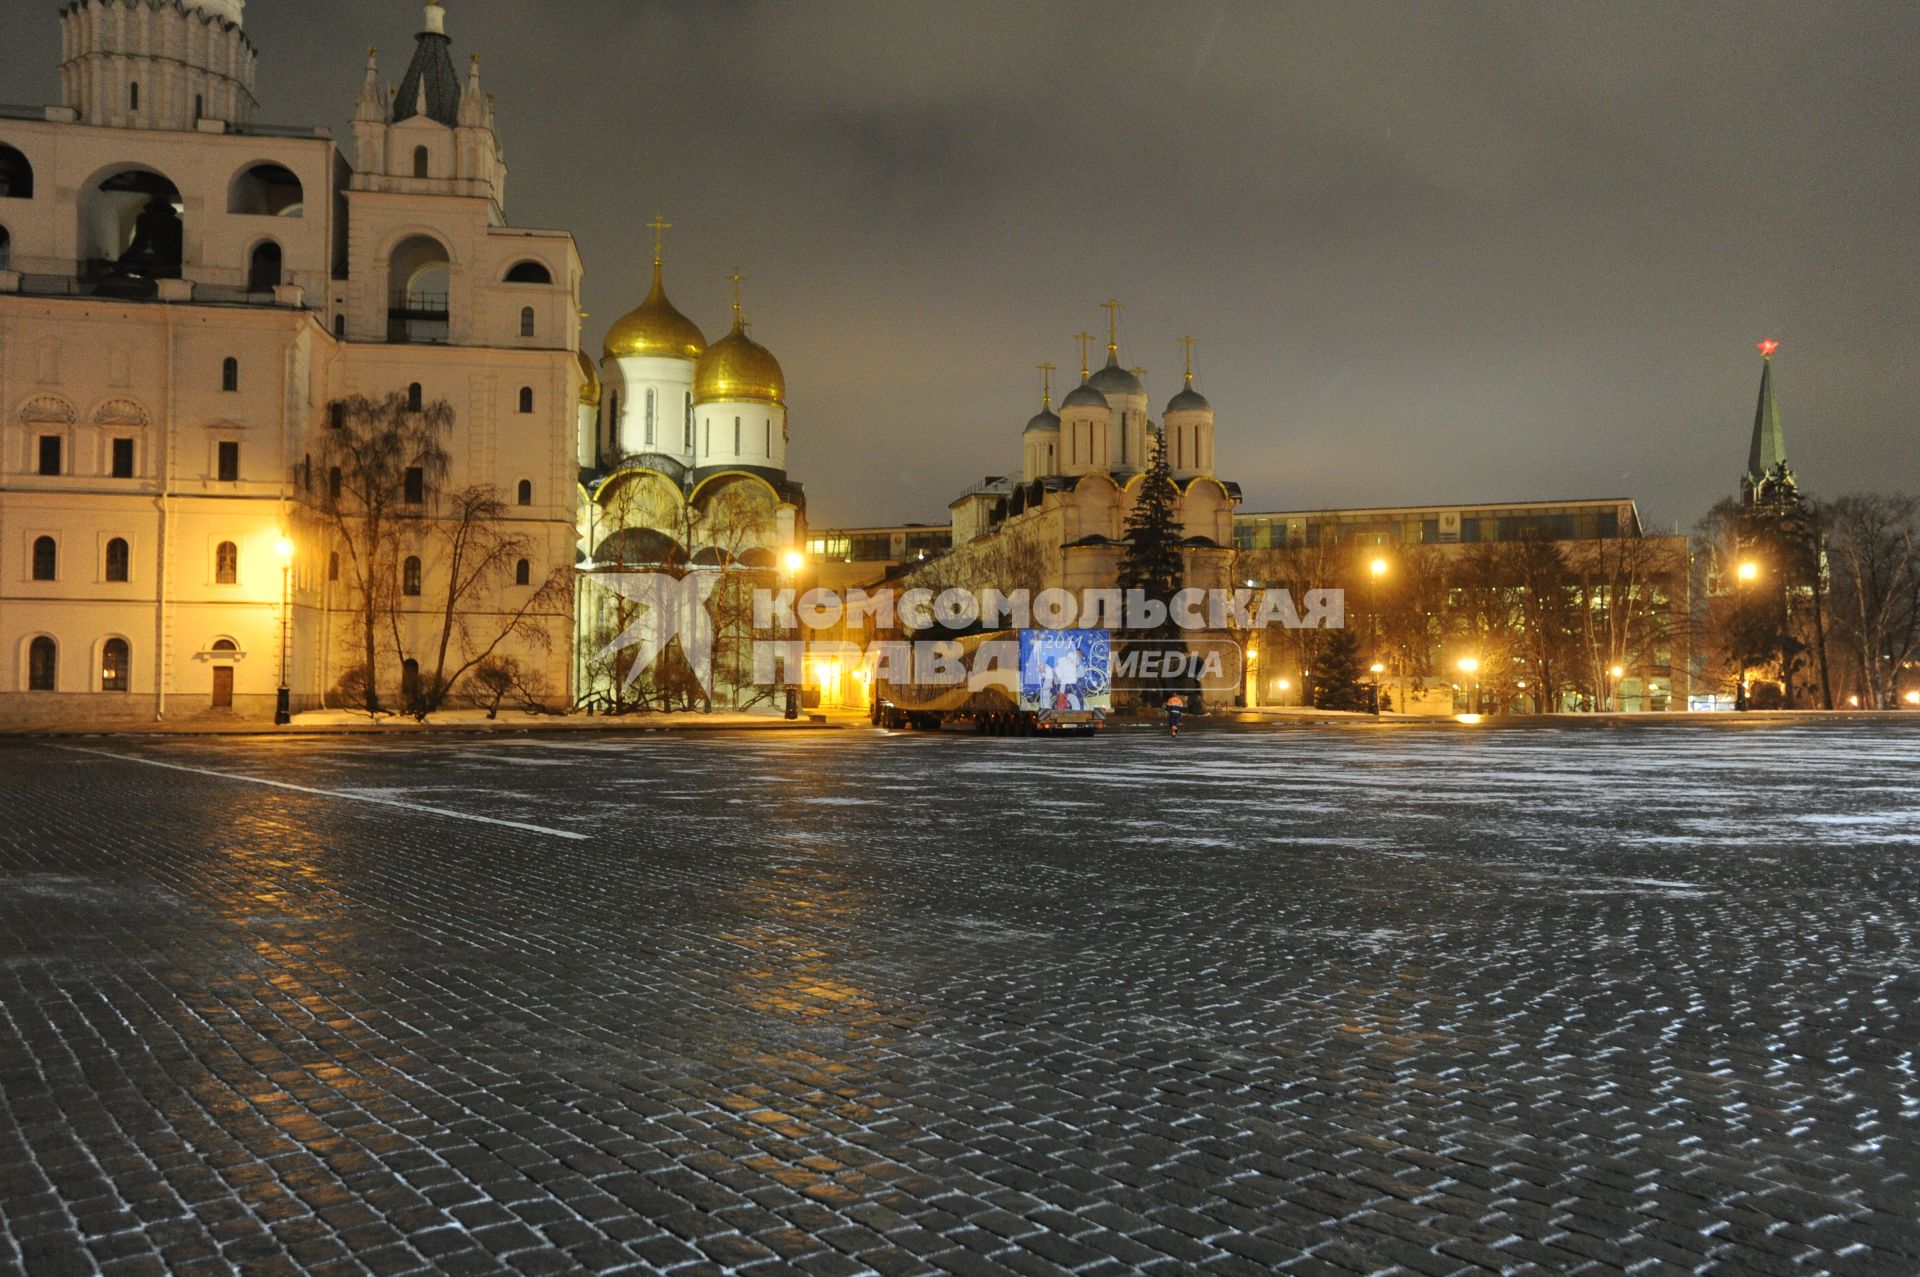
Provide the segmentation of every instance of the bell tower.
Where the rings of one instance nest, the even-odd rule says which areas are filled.
[[[245,0],[165,0],[136,4],[104,0],[75,0],[62,11],[61,100],[89,124],[148,130],[195,131],[211,122],[226,127],[247,125],[254,116],[256,52],[241,27]]]

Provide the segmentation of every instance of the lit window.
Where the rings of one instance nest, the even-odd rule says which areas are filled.
[[[402,591],[405,596],[416,597],[422,593],[422,571],[420,558],[410,555],[403,563]]]
[[[216,546],[215,580],[217,584],[237,584],[237,545],[230,541],[223,541]]]
[[[125,692],[129,690],[130,660],[130,647],[126,639],[113,638],[106,640],[102,650],[102,667],[101,690],[107,692]]]

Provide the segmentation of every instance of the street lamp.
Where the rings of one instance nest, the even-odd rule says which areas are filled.
[[[1473,680],[1472,707],[1471,712],[1476,714],[1480,713],[1480,685],[1477,673],[1479,669],[1479,663],[1477,659],[1472,657],[1463,657],[1457,662],[1457,667],[1463,674],[1472,676]]]
[[[787,720],[796,720],[799,715],[800,685],[795,680],[795,675],[791,660],[782,660],[786,677],[784,715]],[[781,559],[783,571],[789,583],[797,589],[798,578],[806,563],[806,556],[796,548],[788,548]],[[790,632],[787,636],[790,648],[796,635]],[[789,650],[784,656],[792,656]]]
[[[1609,668],[1608,673],[1611,681],[1609,685],[1607,702],[1609,711],[1616,709],[1616,699],[1618,695],[1619,683],[1625,672],[1621,665],[1616,664]]]
[[[1370,671],[1373,675],[1372,690],[1372,709],[1376,718],[1381,714],[1380,690],[1380,676],[1385,670],[1385,665],[1377,661],[1370,665]]]
[[[294,550],[293,541],[283,534],[276,541],[275,548],[282,562],[283,588],[281,615],[281,634],[279,656],[279,674],[274,725],[286,725],[290,723],[290,693],[288,671],[290,652],[290,568]]]
[[[1747,680],[1747,661],[1744,638],[1737,644],[1740,648],[1740,667],[1736,693],[1735,711],[1744,712],[1750,708]],[[1737,569],[1737,580],[1742,588],[1757,581],[1759,574],[1759,563],[1749,559],[1739,563]],[[1743,598],[1740,606],[1743,612],[1747,603]]]

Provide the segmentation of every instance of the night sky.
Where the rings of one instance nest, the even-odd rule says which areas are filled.
[[[1020,428],[1039,404],[1037,361],[1076,366],[1074,331],[1105,332],[1101,299],[1122,299],[1122,362],[1146,365],[1154,414],[1179,385],[1179,334],[1198,337],[1198,384],[1217,409],[1219,470],[1245,487],[1245,509],[1631,496],[1656,528],[1686,525],[1738,485],[1760,369],[1753,341],[1772,335],[1791,462],[1813,492],[1920,488],[1920,358],[1920,4],[1283,4],[637,3],[632,0],[449,0],[456,64],[478,50],[507,148],[511,221],[573,230],[587,265],[588,347],[645,292],[650,216],[669,217],[668,292],[713,340],[725,329],[728,269],[745,271],[749,318],[788,373],[794,476],[806,482],[813,525],[945,520],[945,503],[980,475],[1018,470]],[[368,43],[380,46],[382,78],[398,81],[420,21],[408,0],[253,0],[246,24],[260,52],[261,119],[346,126]],[[0,101],[57,101],[57,4],[9,0]]]

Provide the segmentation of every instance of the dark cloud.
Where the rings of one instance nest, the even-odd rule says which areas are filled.
[[[649,215],[670,216],[670,291],[711,334],[724,323],[727,269],[742,265],[756,332],[784,361],[792,395],[794,472],[809,484],[815,523],[937,518],[963,482],[1015,466],[1042,359],[1070,366],[1075,330],[1101,327],[1100,299],[1124,299],[1123,356],[1146,367],[1156,400],[1178,388],[1178,335],[1197,334],[1202,385],[1219,411],[1222,471],[1246,485],[1249,508],[1631,494],[1656,521],[1686,523],[1733,486],[1744,459],[1761,335],[1784,338],[1777,373],[1794,463],[1818,491],[1920,486],[1912,424],[1920,268],[1920,9],[1910,5],[1694,4],[837,4],[451,0],[449,23],[459,52],[481,51],[508,148],[514,221],[574,229],[587,261],[591,340],[643,292]],[[345,123],[368,42],[397,80],[416,22],[395,0],[255,0],[249,15],[268,119]],[[8,100],[54,97],[57,31],[51,3],[0,52]]]

